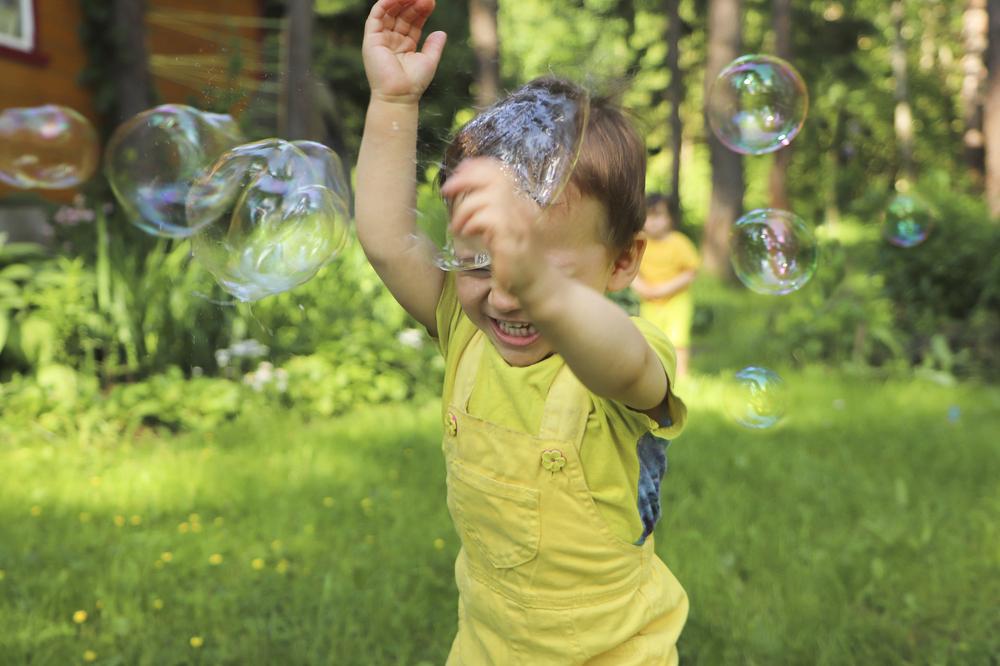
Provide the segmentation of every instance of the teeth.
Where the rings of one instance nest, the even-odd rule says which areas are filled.
[[[516,324],[504,321],[497,320],[498,326],[505,334],[516,337],[528,337],[534,335],[536,331],[533,325],[524,323]]]

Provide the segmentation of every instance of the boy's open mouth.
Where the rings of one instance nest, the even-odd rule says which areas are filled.
[[[526,323],[519,323],[511,322],[489,318],[490,324],[497,339],[506,344],[512,346],[521,347],[530,345],[538,339],[540,335],[533,325]]]

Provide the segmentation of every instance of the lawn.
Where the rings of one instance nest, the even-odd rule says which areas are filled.
[[[209,435],[148,436],[112,447],[82,447],[69,441],[51,441],[24,448],[0,447],[0,664],[440,664],[455,630],[456,602],[451,567],[458,544],[445,509],[438,408],[428,405],[373,408],[338,420],[308,423],[283,412],[244,417]],[[1000,389],[976,385],[884,380],[817,369],[784,373],[792,395],[786,420],[771,431],[750,431],[733,424],[721,410],[719,375],[697,374],[680,387],[691,407],[690,428],[672,446],[657,548],[689,592],[693,609],[679,649],[686,664],[996,664],[1000,648],[1000,468]]]

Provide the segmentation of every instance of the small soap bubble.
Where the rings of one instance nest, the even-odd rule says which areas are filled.
[[[778,374],[767,368],[755,366],[748,366],[736,373],[731,384],[727,388],[725,395],[726,410],[740,425],[755,429],[766,429],[776,424],[784,416],[786,399],[784,382]]]
[[[98,137],[91,123],[76,110],[55,104],[35,107],[11,108],[0,112],[0,181],[17,188],[63,189],[78,186],[87,180],[95,170],[99,158]]]
[[[802,127],[808,111],[808,91],[802,78],[793,66],[782,59],[767,55],[754,54],[743,56],[733,61],[722,70],[710,88],[707,104],[707,114],[710,126],[720,141],[729,149],[742,154],[760,155],[776,151],[790,144]]]
[[[924,242],[927,238],[933,225],[933,215],[929,207],[917,197],[908,193],[901,193],[895,195],[890,201],[886,209],[882,230],[884,238],[893,245],[902,248],[911,248]]]
[[[950,405],[947,411],[947,416],[949,423],[956,423],[960,420],[961,416],[961,408],[957,405]]]
[[[463,159],[475,157],[490,157],[499,161],[522,193],[544,209],[558,199],[570,179],[579,153],[589,116],[589,95],[583,88],[557,79],[539,79],[526,84],[464,125],[440,168],[433,171],[438,186],[457,168]],[[469,239],[454,239],[447,230],[450,219],[450,210],[435,187],[434,195],[419,202],[418,227],[423,235],[433,243],[436,256],[435,263],[444,270],[465,270],[489,265],[489,256],[479,244]]]
[[[204,173],[222,153],[242,142],[241,134],[235,121],[228,115],[207,113],[186,105],[162,105],[136,115],[118,127],[112,135],[105,150],[105,173],[115,195],[131,222],[148,233],[171,238],[185,238],[197,231],[197,223],[193,223],[186,217],[186,201],[191,182]]]
[[[192,237],[193,256],[215,277],[220,286],[241,301],[252,301],[290,289],[306,281],[340,252],[348,238],[349,211],[346,176],[337,154],[325,146],[311,142],[288,142],[278,139],[268,139],[239,146],[223,154],[209,170],[192,184],[187,196],[187,219],[199,230]]]
[[[788,211],[767,208],[751,211],[737,220],[732,229],[731,263],[737,276],[743,284],[755,292],[768,295],[783,295],[798,290],[811,279],[817,266],[818,246],[813,230],[798,216]]]

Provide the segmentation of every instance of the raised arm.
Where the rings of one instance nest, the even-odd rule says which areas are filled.
[[[423,26],[434,7],[434,0],[378,0],[366,21],[362,53],[371,94],[357,166],[356,216],[358,237],[369,260],[396,300],[432,334],[436,336],[435,309],[444,281],[443,273],[434,264],[429,246],[416,238],[415,206],[416,202],[416,143],[419,99],[435,74],[446,39],[445,32],[428,34],[421,51],[417,50]]]

